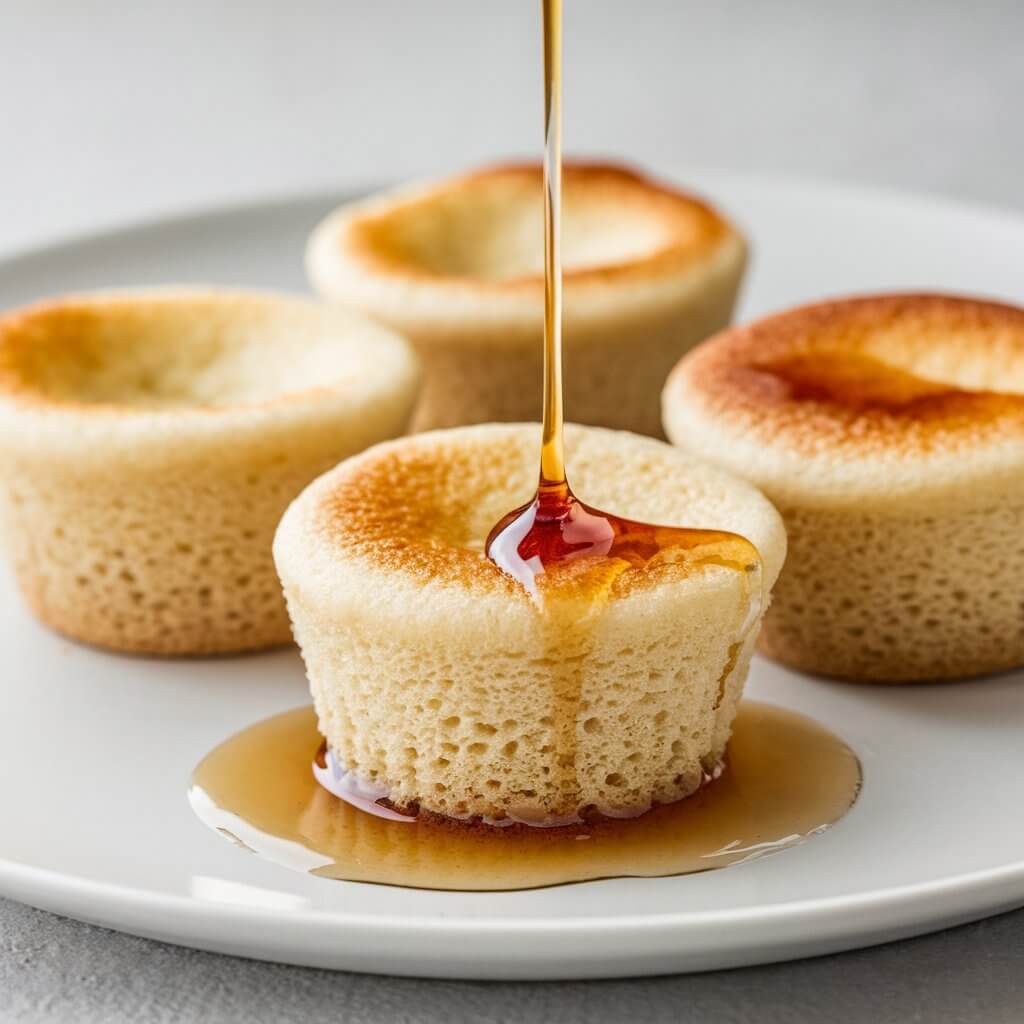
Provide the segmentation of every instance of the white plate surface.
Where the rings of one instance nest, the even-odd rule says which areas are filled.
[[[241,852],[199,824],[186,803],[190,769],[213,746],[248,723],[305,701],[303,670],[294,652],[212,661],[159,661],[112,656],[75,646],[34,624],[0,576],[3,699],[0,725],[0,893],[47,909],[146,936],[218,951],[324,967],[443,977],[518,978],[595,977],[731,967],[840,950],[915,934],[1024,904],[1024,673],[956,685],[888,689],[819,682],[758,661],[753,668],[750,695],[802,710],[836,731],[861,755],[866,776],[861,799],[839,826],[796,849],[739,867],[682,878],[610,880],[529,892],[485,894],[415,891],[310,878]],[[1024,220],[1006,215],[919,199],[814,186],[707,176],[694,181],[741,221],[754,240],[756,263],[742,312],[744,317],[824,295],[893,288],[946,289],[1024,301]],[[307,230],[332,203],[325,195],[187,217],[86,239],[0,261],[0,306],[74,288],[156,282],[214,282],[302,288],[301,249]]]

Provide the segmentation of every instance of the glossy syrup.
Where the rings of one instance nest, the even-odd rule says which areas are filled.
[[[743,537],[722,531],[665,527],[631,521],[596,509],[580,501],[572,492],[566,474],[563,437],[561,228],[561,0],[543,0],[544,46],[545,145],[543,171],[544,229],[544,355],[542,436],[538,490],[531,502],[507,514],[492,530],[485,547],[488,556],[540,601],[544,591],[553,592],[570,579],[578,595],[580,578],[592,570],[596,591],[603,593],[618,574],[642,568],[671,548],[676,556],[685,552],[685,564],[695,568],[710,563],[732,568],[757,585],[748,587],[755,622],[760,600],[760,557],[755,547]],[[582,572],[579,563],[587,563]]]
[[[323,750],[313,708],[288,712],[251,727],[217,747],[196,769],[189,797],[197,815],[228,839],[279,863],[324,877],[423,888],[469,890],[526,889],[614,876],[660,876],[702,871],[750,860],[794,845],[835,823],[854,803],[861,783],[859,761],[843,742],[807,718],[772,706],[745,702],[740,707],[724,765],[692,797],[625,819],[598,817],[545,828],[404,814],[389,805],[386,791],[350,775]],[[763,600],[760,555],[746,538],[722,531],[668,527],[636,522],[595,509],[575,497],[566,478],[563,443],[559,221],[561,181],[561,0],[543,0],[545,39],[545,215],[544,416],[538,491],[530,502],[505,516],[490,533],[485,550],[495,563],[522,585],[536,603],[538,625],[550,650],[584,652],[615,584],[671,561],[674,571],[699,572],[712,565],[735,572],[747,605],[720,678],[720,694],[737,655],[758,620]],[[565,675],[550,682],[560,691],[557,762],[573,788],[581,658],[552,658],[552,664],[566,662]]]
[[[555,762],[566,775],[566,789],[573,790],[577,723],[584,657],[591,645],[589,635],[613,587],[622,576],[647,573],[671,561],[676,572],[698,572],[711,566],[732,570],[740,580],[746,608],[719,679],[719,701],[740,650],[757,623],[764,598],[761,558],[754,544],[739,535],[721,531],[660,526],[629,520],[597,509],[579,500],[570,488],[565,467],[562,371],[562,273],[560,256],[562,80],[561,57],[561,0],[543,0],[544,38],[544,109],[545,143],[543,170],[544,235],[544,334],[543,417],[538,488],[533,500],[505,515],[492,529],[484,548],[489,557],[528,592],[539,607],[539,625],[553,665],[563,666],[551,684],[561,697],[555,730],[560,756]],[[574,659],[557,658],[556,654],[570,649],[581,655]]]
[[[497,828],[431,817],[390,820],[370,814],[332,796],[316,782],[310,769],[322,743],[311,707],[283,713],[247,729],[215,749],[195,770],[189,799],[205,823],[243,847],[289,867],[323,877],[421,888],[490,891],[533,888],[614,876],[660,876],[697,872],[744,862],[796,845],[838,820],[854,802],[860,785],[860,764],[847,746],[808,718],[770,705],[744,702],[737,718],[724,772],[691,797],[628,820],[601,819],[563,827],[541,829],[520,825]]]

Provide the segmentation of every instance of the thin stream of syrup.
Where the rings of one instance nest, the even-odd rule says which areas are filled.
[[[540,483],[538,497],[548,488],[563,499],[568,495],[564,458],[563,428],[562,339],[561,209],[562,203],[562,0],[543,0],[544,78],[544,128],[545,140],[543,164],[544,232],[544,337],[543,414]]]
[[[302,708],[255,724],[217,747],[195,768],[189,798],[198,816],[221,835],[274,861],[321,877],[425,888],[488,891],[531,888],[617,876],[659,876],[696,872],[742,862],[793,846],[836,822],[855,801],[861,782],[859,762],[846,745],[812,721],[782,709],[744,702],[739,709],[727,754],[728,770],[711,772],[697,794],[628,819],[571,815],[547,829],[504,820],[500,829],[485,823],[402,813],[389,805],[386,788],[356,776],[323,749],[313,708]],[[763,599],[760,555],[750,541],[733,533],[649,525],[605,513],[576,499],[567,482],[563,443],[560,235],[561,187],[561,0],[543,0],[545,91],[544,205],[545,209],[544,417],[538,490],[533,500],[505,516],[493,529],[485,546],[489,557],[531,594],[552,666],[558,759],[565,791],[573,792],[583,666],[590,652],[596,621],[620,579],[671,565],[673,572],[723,568],[739,576],[745,605],[719,679],[719,702],[738,656],[758,620]]]
[[[582,685],[582,662],[589,646],[587,629],[621,576],[669,562],[695,572],[714,566],[728,569],[740,575],[746,607],[719,678],[719,703],[740,651],[758,621],[764,598],[760,552],[744,537],[723,531],[667,527],[633,521],[597,509],[577,499],[569,484],[565,465],[562,371],[562,268],[561,263],[562,151],[562,0],[542,0],[544,28],[544,112],[545,140],[543,170],[544,233],[543,416],[538,489],[531,501],[505,515],[490,532],[484,549],[490,559],[525,588],[542,612],[542,626],[553,649],[576,648],[581,656],[562,679],[552,679],[561,710],[557,727],[561,764],[567,786],[573,788],[577,715]]]
[[[544,31],[544,115],[545,137],[543,168],[544,229],[543,416],[538,490],[531,501],[504,516],[492,530],[484,547],[489,557],[537,598],[539,578],[558,564],[590,557],[618,563],[611,575],[644,565],[670,547],[692,552],[686,559],[690,565],[704,560],[698,553],[703,551],[714,564],[727,565],[745,573],[760,574],[760,556],[753,544],[736,534],[718,531],[671,528],[630,521],[586,505],[573,494],[567,478],[564,453],[561,228],[562,185],[562,0],[542,0]]]

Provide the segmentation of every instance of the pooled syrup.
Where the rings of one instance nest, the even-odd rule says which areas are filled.
[[[313,776],[310,764],[320,758],[321,739],[312,707],[289,711],[251,726],[212,751],[195,770],[189,799],[201,819],[228,839],[277,863],[322,877],[432,889],[491,891],[534,888],[615,876],[660,876],[691,873],[745,862],[797,845],[842,818],[856,798],[861,779],[858,759],[842,741],[806,717],[768,704],[743,702],[736,720],[724,771],[693,796],[628,820],[603,818],[542,830],[515,823],[501,829],[427,815],[393,820],[369,813],[330,794]]]
[[[702,871],[748,861],[798,844],[835,823],[855,802],[861,779],[858,759],[842,741],[807,718],[771,705],[741,703],[724,764],[717,766],[694,795],[671,804],[612,811],[586,818],[572,814],[553,822],[458,820],[391,806],[386,789],[351,772],[323,747],[312,707],[284,713],[248,728],[209,753],[194,773],[189,799],[201,820],[238,845],[285,865],[323,877],[422,888],[468,890],[526,889],[615,876],[662,876]],[[539,487],[533,501],[505,516],[489,535],[485,551],[536,600],[539,626],[551,651],[584,650],[614,582],[631,573],[649,573],[668,561],[688,573],[723,567],[738,576],[744,603],[719,679],[719,702],[738,655],[759,618],[763,598],[760,554],[747,539],[723,531],[666,527],[630,521],[585,505],[570,490],[564,467],[561,371],[561,280],[559,262],[561,79],[561,0],[544,0],[546,135],[544,178],[545,214],[544,418]],[[558,692],[557,765],[569,790],[575,781],[576,736],[583,658],[555,659],[569,662],[562,675],[553,670],[551,687]]]

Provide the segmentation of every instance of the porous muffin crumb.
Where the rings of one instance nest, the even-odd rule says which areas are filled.
[[[346,462],[311,485],[286,513],[275,539],[275,556],[324,735],[339,760],[364,778],[386,785],[394,802],[452,816],[554,822],[590,809],[625,814],[688,795],[716,768],[722,757],[751,656],[752,636],[730,665],[730,655],[749,602],[737,572],[716,565],[691,573],[678,563],[623,579],[605,602],[564,607],[553,621],[542,615],[521,586],[499,570],[482,552],[487,533],[502,514],[529,497],[535,485],[539,427],[516,425],[475,427],[424,434],[379,446]],[[569,474],[587,502],[642,521],[719,528],[743,534],[759,546],[769,587],[785,556],[785,536],[776,512],[755,489],[650,439],[592,428],[569,427],[566,434]]]
[[[271,557],[272,534],[286,505],[310,480],[344,457],[404,430],[415,396],[417,371],[413,355],[399,337],[360,318],[295,298],[244,292],[170,290],[71,297],[7,313],[0,321],[0,524],[17,581],[28,605],[42,621],[74,638],[116,650],[161,654],[223,653],[287,643],[291,632]]]

